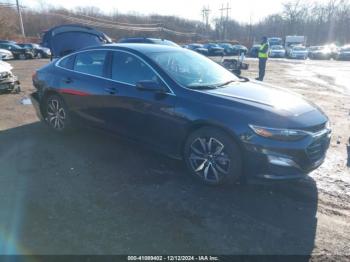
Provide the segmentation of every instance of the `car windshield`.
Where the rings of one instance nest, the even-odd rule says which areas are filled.
[[[182,85],[192,89],[201,88],[216,88],[232,81],[238,81],[238,78],[232,73],[210,59],[191,51],[182,50],[180,51],[173,51],[149,53],[148,56],[170,75],[177,82]]]
[[[293,50],[296,51],[305,51],[307,50],[303,47],[294,47]]]
[[[284,48],[280,45],[275,45],[270,48],[273,50],[280,50]]]

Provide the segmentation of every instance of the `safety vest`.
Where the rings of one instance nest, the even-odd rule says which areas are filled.
[[[266,44],[262,44],[259,49],[258,57],[261,58],[268,58],[268,50],[265,52],[262,51],[266,48],[267,45],[268,47],[268,43],[264,43]]]

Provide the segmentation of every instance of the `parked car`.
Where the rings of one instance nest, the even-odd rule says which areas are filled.
[[[228,43],[219,43],[218,45],[223,48],[224,48],[224,51],[225,55],[233,55],[234,51],[232,44]]]
[[[70,41],[65,40],[64,34],[58,39],[51,33],[52,52],[59,55],[69,42],[73,52],[56,60],[40,69],[33,75],[33,83],[37,91],[30,96],[40,117],[54,131],[62,133],[78,122],[132,138],[166,154],[184,160],[190,173],[207,184],[218,184],[236,180],[243,176],[255,176],[268,179],[300,179],[323,163],[330,140],[331,132],[327,116],[314,105],[305,100],[299,95],[260,82],[238,77],[206,57],[186,49],[160,45],[122,44],[97,45],[76,51],[74,42],[82,43],[80,33],[73,39],[73,35],[66,32]],[[82,39],[96,36],[90,33]]]
[[[20,91],[20,84],[18,80],[17,76],[14,75],[11,70],[12,70],[12,66],[8,63],[1,61],[0,62],[0,92],[9,91],[13,91],[17,93],[21,92]]]
[[[0,43],[0,49],[5,49],[11,52],[12,52],[13,55],[15,59],[30,59],[34,57],[34,54],[32,50],[28,48],[24,48],[17,45],[18,44],[4,43]]]
[[[259,51],[260,47],[260,45],[258,44],[254,45],[253,45],[249,51],[248,54],[248,56],[255,58],[259,57],[258,56]]]
[[[350,45],[344,45],[346,46],[341,47],[338,54],[336,58],[338,60],[350,60]]]
[[[194,43],[192,44],[188,44],[186,48],[197,52],[204,55],[208,55],[209,53],[208,49],[206,48],[201,44]]]
[[[22,44],[17,44],[20,46],[24,48],[26,48],[31,49],[34,54],[34,57],[39,58],[49,58],[51,57],[51,53],[49,48],[47,48],[43,47],[38,44],[32,43],[24,43]]]
[[[125,38],[120,40],[119,43],[143,43],[156,44],[172,46],[176,47],[180,47],[180,46],[173,42],[169,40],[164,39],[152,38],[146,38],[138,37],[136,38]]]
[[[269,53],[269,57],[274,58],[284,58],[286,55],[286,51],[282,45],[274,45],[270,47]]]
[[[14,58],[13,54],[11,54],[13,53],[5,49],[0,49],[0,60],[9,60]]]
[[[332,55],[332,50],[327,46],[311,46],[308,50],[308,57],[311,59],[319,59],[328,60],[332,58],[333,54]]]
[[[248,52],[248,51],[247,47],[246,47],[242,45],[239,44],[231,46],[233,47],[233,55],[238,55],[242,54],[242,53],[246,55]]]
[[[221,47],[217,44],[213,43],[206,43],[208,44],[204,44],[204,48],[208,49],[208,55],[211,56],[223,56],[225,55],[225,51],[224,48]]]
[[[307,59],[308,55],[308,50],[303,46],[292,46],[290,50],[288,56],[288,58],[297,59]]]
[[[7,40],[0,40],[0,43],[7,43],[12,44],[16,44],[16,42],[15,41]]]

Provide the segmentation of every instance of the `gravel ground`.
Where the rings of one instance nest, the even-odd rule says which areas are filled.
[[[199,184],[187,175],[181,162],[172,160],[127,141],[94,131],[82,130],[68,136],[58,136],[49,132],[38,120],[31,105],[21,105],[20,101],[32,92],[31,74],[49,60],[10,61],[20,79],[23,91],[19,94],[0,94],[0,254],[218,254],[291,254],[350,255],[350,149],[349,145],[350,127],[350,62],[326,61],[298,61],[270,59],[267,66],[266,82],[284,87],[301,94],[321,107],[331,119],[334,132],[329,152],[325,163],[303,180],[295,182],[240,185],[218,188],[212,188]],[[257,77],[257,61],[249,58],[250,69],[242,74],[251,77]],[[346,257],[337,257],[338,262]]]

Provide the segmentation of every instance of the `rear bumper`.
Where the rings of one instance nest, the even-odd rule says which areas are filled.
[[[42,112],[39,96],[39,93],[37,92],[35,92],[30,95],[30,98],[35,109],[37,115],[40,120],[44,120],[44,118]]]

